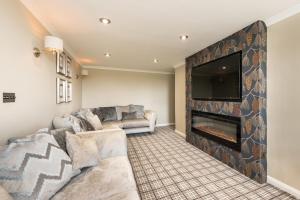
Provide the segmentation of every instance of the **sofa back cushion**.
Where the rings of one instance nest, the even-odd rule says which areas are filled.
[[[96,109],[94,109],[94,114],[98,116],[102,123],[103,120],[103,122],[108,121],[113,121],[117,120],[117,116],[116,107],[100,107]]]
[[[80,169],[85,167],[89,167],[96,166],[100,161],[100,156],[98,150],[97,144],[96,143],[96,139],[92,137],[82,137],[82,135],[78,134],[72,134],[67,132],[66,135],[66,141],[67,149],[72,161],[74,170],[75,169]]]
[[[32,199],[44,200],[50,198],[59,190],[74,176],[80,173],[80,170],[73,170],[72,163],[68,155],[61,149],[52,135],[43,133],[37,133],[11,143],[9,145],[0,147],[0,183],[13,198],[17,200]]]
[[[122,113],[125,112],[129,112],[129,106],[116,106],[117,118],[117,120],[120,120],[118,121],[122,120]]]
[[[103,128],[102,124],[98,116],[94,114],[91,112],[87,112],[85,118],[92,126],[94,130],[102,130]]]
[[[132,120],[137,119],[137,112],[122,112],[122,120]]]
[[[55,129],[50,131],[50,134],[54,136],[55,139],[61,148],[67,153],[66,142],[66,132],[68,132],[74,134],[75,134],[75,133],[72,128],[62,128],[60,129]]]
[[[136,112],[137,119],[144,119],[144,106],[140,105],[131,105],[133,104],[129,105],[129,112]]]
[[[53,120],[53,125],[55,129],[68,128],[73,128],[73,129],[76,133],[85,131],[82,129],[81,122],[78,118],[72,115],[65,115],[67,116],[59,117],[55,117]]]

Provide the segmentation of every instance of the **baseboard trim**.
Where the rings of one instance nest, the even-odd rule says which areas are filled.
[[[294,196],[298,199],[300,199],[300,191],[297,189],[284,183],[281,181],[270,176],[267,176],[267,182],[272,185],[290,194]]]
[[[179,131],[176,129],[175,128],[175,133],[176,133],[181,136],[185,138],[186,138],[186,134],[182,133],[184,132]]]
[[[175,123],[167,123],[163,124],[157,124],[156,127],[170,126],[175,125]]]

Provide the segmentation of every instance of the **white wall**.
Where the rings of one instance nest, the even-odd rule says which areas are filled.
[[[156,111],[158,115],[158,124],[174,123],[174,75],[133,72],[110,70],[89,69],[89,75],[83,78],[82,87],[82,107],[87,108],[105,106],[125,105],[134,104],[144,105],[146,109],[150,109]]]
[[[55,57],[51,54],[43,53],[40,58],[35,58],[32,53],[32,49],[36,46],[42,49],[44,36],[49,34],[34,17],[24,7],[18,0],[0,0],[0,25],[1,29],[0,46],[0,93],[1,97],[0,104],[0,144],[5,143],[9,137],[16,136],[27,135],[40,128],[49,126],[53,117],[58,114],[67,113],[81,108],[81,80],[72,79],[73,85],[73,103],[56,105],[56,72]],[[2,103],[2,92],[16,92],[16,103],[12,103],[6,104]],[[78,71],[80,67],[77,63],[73,63],[73,70]]]
[[[268,113],[268,175],[293,187],[300,190],[300,128],[299,130],[300,119],[299,115],[300,111],[300,83],[299,85],[300,70],[300,14],[299,14],[271,26],[268,30],[268,63],[267,68],[268,80],[268,107],[267,105]]]
[[[186,133],[186,92],[185,94],[186,89],[185,70],[185,65],[184,65],[175,69],[175,123],[176,131],[185,135]]]

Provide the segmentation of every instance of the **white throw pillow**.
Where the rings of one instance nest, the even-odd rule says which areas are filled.
[[[67,183],[74,176],[80,173],[80,170],[73,170],[72,163],[70,157],[61,149],[52,135],[43,133],[38,133],[26,137],[24,140],[20,139],[6,146],[0,147],[0,184],[15,200],[33,199],[42,200],[50,198]]]
[[[66,142],[67,150],[72,160],[74,170],[75,169],[80,169],[86,167],[97,166],[100,161],[100,157],[98,152],[98,148],[94,137],[87,137],[83,134],[79,135],[73,134],[67,132],[66,135]]]
[[[92,112],[87,112],[85,116],[85,119],[92,125],[95,130],[102,130],[103,128],[103,127],[100,120],[98,116],[93,114]]]
[[[55,129],[68,128],[73,128],[73,129],[76,133],[81,132],[83,131],[80,125],[80,120],[74,116],[70,115],[65,115],[67,116],[59,117],[55,117],[53,120],[53,125]]]

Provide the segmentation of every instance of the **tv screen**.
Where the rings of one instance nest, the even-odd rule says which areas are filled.
[[[199,100],[234,101],[241,101],[241,59],[242,55],[240,51],[236,53],[232,54],[204,64],[192,68],[192,98]]]

